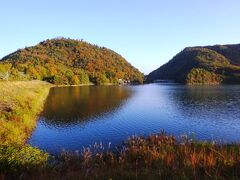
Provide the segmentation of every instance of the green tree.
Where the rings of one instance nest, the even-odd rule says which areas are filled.
[[[69,70],[66,70],[65,74],[68,79],[71,80],[71,79],[74,75],[73,71],[68,69]]]
[[[100,73],[102,74],[98,74],[96,78],[96,84],[100,85],[104,84],[109,83],[109,79],[105,76],[107,75]]]
[[[90,80],[89,82],[89,78],[88,74],[87,74],[83,72],[81,72],[79,76],[80,83],[83,84],[89,84]]]
[[[11,70],[12,65],[7,63],[8,64],[0,64],[0,79],[5,80],[9,80],[10,72],[10,68]]]

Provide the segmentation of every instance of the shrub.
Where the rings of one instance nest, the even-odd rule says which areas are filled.
[[[222,82],[222,78],[218,75],[212,72],[210,72],[204,69],[198,68],[193,68],[187,76],[186,83],[191,85],[202,84],[210,84],[208,85],[215,84],[220,84]]]
[[[34,168],[39,168],[45,166],[47,162],[49,157],[48,153],[43,152],[40,150],[36,148],[27,145],[25,146],[0,146],[0,155],[1,153],[0,160],[0,172],[25,170],[28,170]]]

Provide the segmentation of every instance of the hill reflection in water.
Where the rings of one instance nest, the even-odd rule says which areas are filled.
[[[84,123],[84,122],[95,118],[93,117],[98,117],[115,110],[119,108],[124,102],[126,100],[131,96],[131,91],[125,87],[117,86],[111,86],[111,89],[107,86],[86,86],[82,87],[81,86],[77,87],[68,87],[52,88],[50,91],[49,96],[46,101],[43,113],[41,118],[43,118],[44,122],[52,126],[66,126],[73,125],[79,123]]]

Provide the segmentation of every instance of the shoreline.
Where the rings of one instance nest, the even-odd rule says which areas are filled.
[[[85,84],[73,85],[54,85],[53,83],[53,87],[72,87],[85,86],[93,86],[96,84],[90,83],[89,84]]]

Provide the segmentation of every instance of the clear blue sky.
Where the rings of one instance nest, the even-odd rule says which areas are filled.
[[[124,56],[130,62],[146,74],[155,69],[166,62],[186,46],[223,44],[228,43],[240,43],[240,0],[232,0],[161,0],[1,0],[0,5],[0,58],[20,48],[34,45],[45,39],[62,36],[77,39],[83,39],[89,42],[110,48]]]

